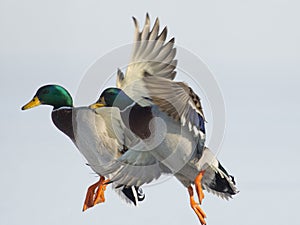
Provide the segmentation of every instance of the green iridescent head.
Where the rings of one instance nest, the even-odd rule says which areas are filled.
[[[107,107],[117,107],[122,110],[133,103],[133,100],[122,91],[121,89],[117,88],[106,88],[102,93],[96,103],[95,103],[89,106],[92,108]]]
[[[22,107],[22,110],[25,110],[41,105],[41,104],[53,106],[55,110],[61,107],[72,107],[73,105],[73,101],[71,96],[68,91],[64,88],[58,85],[45,85],[38,89],[37,93],[35,95],[31,101]]]

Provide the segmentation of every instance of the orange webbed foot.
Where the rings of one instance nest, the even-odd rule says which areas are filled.
[[[192,186],[190,186],[189,185],[188,190],[190,197],[190,204],[192,209],[193,209],[197,216],[199,220],[202,225],[206,225],[206,220],[205,222],[206,215],[202,209],[201,209],[200,205],[196,203],[194,199],[193,190]]]
[[[107,184],[108,181],[109,183],[109,180],[105,180],[105,177],[101,176],[99,180],[99,181],[92,185],[88,188],[84,204],[83,209],[83,211],[87,210],[87,209],[92,207],[99,203],[105,202],[104,192],[105,192]]]
[[[202,200],[204,199],[204,195],[202,187],[201,181],[205,172],[206,171],[200,171],[200,172],[197,176],[194,181],[197,194],[198,195],[199,203],[202,204]]]

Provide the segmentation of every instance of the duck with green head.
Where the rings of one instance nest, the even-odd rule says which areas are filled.
[[[200,100],[196,93],[186,84],[182,82],[175,82],[177,60],[175,59],[176,53],[176,49],[174,45],[175,39],[173,38],[166,42],[167,32],[167,26],[159,34],[159,22],[157,18],[151,30],[149,15],[147,13],[144,27],[140,31],[139,24],[134,17],[135,29],[134,42],[131,54],[131,60],[129,63],[125,74],[119,69],[117,73],[117,86],[135,102],[140,106],[130,104],[124,111],[128,113],[130,107],[134,112],[132,118],[125,113],[125,123],[134,133],[143,138],[145,142],[153,137],[162,136],[158,146],[148,146],[147,153],[153,155],[154,158],[161,163],[161,167],[163,171],[175,174],[176,178],[187,188],[190,196],[190,204],[202,224],[206,224],[205,219],[205,214],[200,207],[194,200],[192,184],[195,184],[196,190],[200,204],[204,196],[202,189],[205,189],[223,198],[227,199],[238,192],[233,179],[220,164],[213,153],[204,144],[206,139],[205,130],[205,120]],[[130,148],[122,157],[122,162],[132,162],[136,157],[141,156]],[[98,102],[98,106],[112,106],[110,98],[105,92]],[[136,180],[129,184],[142,183],[148,176],[136,176]],[[123,170],[115,180],[124,180],[128,171]],[[152,159],[147,157],[143,163],[146,164],[147,159]],[[133,127],[141,128],[134,131]],[[144,125],[138,124],[144,120]],[[121,113],[123,113],[121,109],[125,107],[120,107]],[[135,121],[135,117],[140,119]],[[110,90],[109,93],[115,93]],[[114,106],[118,107],[118,103]],[[144,134],[144,137],[139,134]]]
[[[108,138],[105,132],[114,130],[111,128],[113,119],[117,119],[117,117],[111,118],[111,114],[114,110],[105,109],[98,113],[88,107],[74,107],[72,98],[70,94],[66,89],[58,85],[53,84],[49,85],[46,85],[39,88],[32,100],[21,108],[25,110],[41,105],[48,105],[53,107],[52,114],[52,120],[56,127],[70,138],[79,150],[84,156],[91,167],[100,177],[99,181],[89,187],[83,209],[84,210],[93,206],[98,203],[105,201],[104,194],[106,184],[110,180],[105,180],[105,177],[109,177],[113,175],[113,172],[107,174],[102,172],[106,170],[105,167],[109,162],[122,156],[123,143],[119,141],[114,132],[110,132]],[[138,187],[125,186],[119,183],[115,183],[114,186],[123,187],[117,190],[116,191],[122,196],[128,199],[136,205],[138,201],[144,200],[144,196],[141,189]],[[101,129],[105,127],[105,131]],[[97,190],[96,194],[93,193]]]
[[[124,91],[118,88],[109,88],[103,91],[97,102],[89,106],[97,110],[104,108],[118,108],[123,124],[136,135],[141,138],[146,145],[140,152],[135,149],[130,149],[112,165],[119,168],[118,172],[118,176],[113,177],[111,181],[132,185],[142,185],[150,180],[156,179],[155,174],[172,173],[188,190],[191,206],[200,220],[201,224],[206,224],[205,219],[206,215],[194,199],[193,189],[191,185],[195,184],[200,204],[204,197],[203,189],[213,193],[222,198],[227,199],[238,193],[233,176],[229,175],[210,149],[204,146],[205,134],[204,121],[205,121],[199,98],[185,83],[172,81],[162,78],[145,76],[141,81],[140,86],[144,85],[146,92],[140,95],[149,101],[149,106],[143,106],[129,97]],[[146,146],[150,139],[155,139],[156,135],[162,137],[159,144],[154,147]],[[155,161],[159,162],[160,170],[149,172],[153,169],[144,165],[150,165],[154,157]],[[143,159],[143,166],[139,166],[135,160],[140,157]],[[162,129],[161,123],[166,125],[165,132],[161,133]],[[109,169],[117,170],[117,168],[111,167]],[[130,174],[130,179],[126,176]]]

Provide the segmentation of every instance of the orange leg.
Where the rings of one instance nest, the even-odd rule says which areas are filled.
[[[201,205],[203,198],[204,200],[204,193],[203,193],[201,181],[205,172],[206,171],[200,171],[200,172],[197,176],[194,181],[196,189],[197,194],[198,196],[199,202]]]
[[[193,190],[192,186],[190,186],[189,185],[188,190],[190,197],[190,204],[192,208],[198,217],[199,220],[202,225],[206,225],[206,220],[205,222],[206,215],[202,209],[200,208],[199,204],[196,203],[194,199]]]
[[[109,180],[105,180],[105,177],[101,176],[100,177],[99,181],[92,185],[88,188],[84,204],[83,209],[83,211],[87,210],[87,209],[92,207],[99,203],[105,202],[104,192],[106,189],[107,182],[109,182]]]

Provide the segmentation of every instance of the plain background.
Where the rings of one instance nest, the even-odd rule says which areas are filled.
[[[50,119],[50,107],[41,107],[22,113],[20,107],[29,100],[40,86],[47,83],[61,83],[74,95],[86,69],[96,58],[117,47],[132,42],[133,32],[132,15],[144,22],[145,13],[149,12],[152,20],[158,16],[162,25],[168,25],[170,37],[175,36],[178,44],[192,51],[206,62],[214,73],[223,93],[226,107],[226,134],[219,158],[227,169],[235,176],[240,193],[232,200],[225,201],[209,194],[204,199],[203,208],[208,216],[207,221],[209,225],[218,224],[242,225],[253,224],[294,224],[298,223],[299,193],[299,117],[300,75],[299,62],[300,56],[299,3],[295,1],[273,0],[229,1],[119,1],[30,1],[0,0],[0,81],[1,109],[0,206],[0,224],[18,225],[23,224],[39,225],[70,224],[131,224],[199,224],[198,219],[190,208],[187,191],[173,178],[159,185],[145,187],[146,199],[138,208],[127,206],[109,188],[106,194],[106,202],[82,214],[81,210],[87,186],[96,181],[96,177],[86,165],[84,159],[70,141],[54,127]]]

